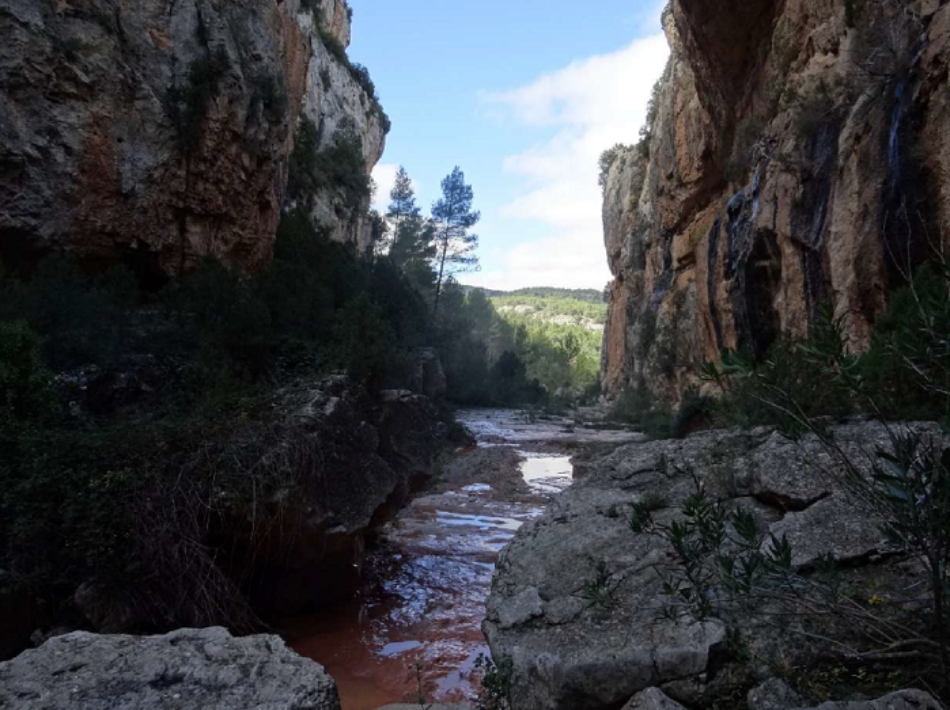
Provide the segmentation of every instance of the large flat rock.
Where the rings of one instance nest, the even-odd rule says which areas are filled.
[[[664,576],[671,568],[673,551],[661,536],[634,533],[629,525],[634,504],[649,495],[656,505],[655,519],[664,524],[681,517],[682,503],[701,486],[710,497],[753,513],[761,534],[787,535],[794,548],[793,564],[805,574],[820,557],[829,556],[851,569],[882,557],[881,521],[848,497],[834,456],[814,437],[791,443],[766,430],[704,432],[682,440],[628,444],[585,463],[587,475],[554,500],[541,517],[523,527],[499,559],[483,627],[495,658],[509,658],[513,664],[513,706],[523,710],[597,710],[620,707],[638,692],[657,686],[691,707],[702,701],[689,687],[706,694],[724,663],[731,663],[726,624],[712,618],[700,623],[680,614],[667,616],[672,600],[664,594]],[[863,469],[869,469],[876,450],[888,442],[886,429],[874,423],[856,422],[835,428],[836,445]],[[741,625],[743,637],[756,648],[776,648],[776,632],[760,625]]]
[[[279,637],[262,635],[235,639],[223,628],[183,629],[161,636],[108,636],[79,632],[53,638],[41,646],[0,665],[0,706],[25,710],[49,710],[63,708],[81,708],[85,710],[202,708],[216,710],[239,708],[265,708],[269,710],[341,710],[335,683],[321,666],[290,651]]]

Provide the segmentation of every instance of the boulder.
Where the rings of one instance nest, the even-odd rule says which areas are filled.
[[[747,699],[749,710],[941,710],[943,706],[929,694],[918,690],[904,690],[873,700],[838,702],[829,701],[808,709],[798,694],[783,681],[772,678],[750,691]]]
[[[804,708],[796,708],[793,710],[943,710],[943,705],[929,694],[918,690],[902,690],[874,700],[864,701],[826,702],[812,709]]]
[[[623,710],[687,710],[684,706],[678,703],[670,698],[660,690],[656,688],[650,688],[639,693],[635,696],[624,706]]]
[[[784,710],[788,708],[801,706],[802,702],[800,696],[782,680],[771,678],[749,692],[747,698],[749,710]]]
[[[234,506],[220,533],[223,543],[255,571],[257,601],[282,614],[294,614],[310,604],[346,597],[359,585],[365,553],[366,538],[398,512],[410,495],[432,473],[435,459],[444,444],[445,428],[433,403],[425,397],[406,392],[384,391],[376,402],[345,377],[332,377],[321,382],[290,385],[275,397],[276,420],[255,424],[236,434],[232,450],[249,452],[243,460],[247,470],[266,471],[269,479],[280,483],[264,489],[269,498],[265,509],[277,528],[276,532],[260,532],[267,524],[241,505]]]
[[[25,652],[0,666],[0,706],[30,710],[73,707],[87,710],[165,708],[170,710],[187,708],[228,709],[239,707],[296,710],[341,710],[335,684],[321,666],[290,651],[279,637],[266,635],[236,638],[222,628],[182,629],[159,637],[106,636],[77,632],[51,639],[37,649]]]

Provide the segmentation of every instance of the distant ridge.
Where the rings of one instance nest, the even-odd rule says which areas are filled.
[[[552,287],[534,287],[518,289],[509,291],[488,289],[474,286],[460,285],[464,292],[481,291],[490,298],[501,296],[518,296],[543,298],[553,296],[568,297],[578,300],[599,303],[604,302],[604,292],[596,289],[572,289]]]

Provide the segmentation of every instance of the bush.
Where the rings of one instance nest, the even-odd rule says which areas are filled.
[[[646,118],[644,124],[640,130],[640,139],[636,147],[640,155],[644,158],[649,158],[651,153],[653,138],[653,129],[658,116],[662,94],[668,78],[672,62],[668,62],[663,74],[659,80],[654,84],[647,107]]]
[[[798,95],[799,106],[796,115],[795,130],[801,141],[808,141],[821,129],[835,122],[842,107],[836,104],[830,86],[822,79],[813,90],[804,95]]]
[[[339,63],[343,65],[369,98],[371,110],[381,122],[384,133],[388,134],[391,129],[391,122],[380,102],[377,94],[375,85],[371,78],[368,70],[365,66],[351,62],[343,45],[330,30],[321,24],[319,28],[319,38],[328,51]]]
[[[86,364],[109,365],[115,360],[127,339],[130,312],[136,301],[137,294],[134,276],[122,267],[113,268],[97,280],[84,275],[75,260],[67,256],[57,255],[42,261],[28,282],[0,282],[0,320],[25,320],[34,331],[42,335],[42,349],[47,362],[56,369],[67,369]]]
[[[742,122],[736,132],[730,157],[725,166],[724,173],[727,180],[732,183],[740,183],[744,181],[753,165],[755,148],[765,132],[766,124],[760,116],[751,116]]]
[[[202,134],[202,129],[212,98],[217,94],[221,81],[229,67],[229,61],[225,50],[220,48],[214,52],[194,60],[189,64],[187,79],[184,87],[174,86],[168,90],[165,99],[165,109],[177,129],[180,144],[186,155],[195,151],[199,146]]]
[[[824,322],[816,325],[816,332],[808,339],[800,340],[784,336],[771,347],[765,357],[757,361],[750,356],[730,351],[724,352],[720,367],[707,363],[702,378],[718,385],[723,393],[715,408],[715,421],[721,426],[741,426],[772,425],[790,434],[798,430],[802,418],[826,417],[841,418],[853,412],[854,404],[848,388],[839,382],[827,378],[821,367],[817,367],[809,355],[830,338],[838,338],[837,327],[826,314]]]
[[[481,675],[480,688],[477,695],[474,699],[476,710],[508,710],[512,707],[511,702],[513,663],[509,658],[502,658],[496,664],[493,659],[484,655],[479,655],[475,663],[475,671]]]
[[[56,392],[52,376],[42,359],[39,337],[23,321],[13,322],[0,322],[0,432],[10,430],[14,427],[47,419],[56,409]]]
[[[314,193],[320,190],[338,190],[344,197],[345,203],[350,210],[357,210],[371,194],[371,183],[363,155],[362,140],[351,125],[341,124],[334,136],[332,145],[320,151],[317,127],[308,117],[303,117],[297,131],[289,168],[288,193],[296,200],[309,204]]]
[[[489,390],[492,402],[504,406],[513,406],[519,404],[537,404],[544,398],[544,391],[537,379],[528,381],[526,364],[513,351],[505,351],[491,369],[488,380]]]
[[[282,78],[271,74],[264,74],[256,77],[253,81],[253,92],[251,98],[251,106],[260,105],[264,116],[272,123],[281,124],[288,116],[289,100],[286,87]]]
[[[917,431],[891,418],[919,414],[947,415],[950,359],[946,344],[950,313],[950,267],[939,255],[937,261],[917,272],[909,288],[894,295],[887,313],[879,320],[871,351],[861,358],[848,351],[840,324],[825,316],[806,342],[780,344],[778,355],[763,368],[729,357],[721,370],[715,368],[712,379],[738,381],[749,405],[771,408],[773,420],[789,437],[814,436],[835,466],[827,471],[868,515],[880,519],[891,547],[914,558],[927,573],[930,622],[919,638],[902,622],[887,629],[888,620],[860,611],[864,619],[894,635],[891,647],[912,648],[923,669],[944,692],[950,666],[950,636],[947,589],[950,584],[950,451],[943,437]],[[820,415],[845,412],[856,402],[878,419],[888,433],[888,444],[874,451],[851,454],[836,442]],[[783,367],[792,371],[793,376],[780,372]]]
[[[892,295],[885,313],[876,322],[870,349],[859,359],[858,366],[864,398],[871,397],[884,416],[894,419],[947,421],[950,416],[950,352],[939,345],[941,333],[950,333],[950,301],[947,296],[950,281],[937,264],[927,264],[916,273],[911,284]]]
[[[606,189],[607,184],[610,171],[617,159],[621,157],[623,153],[627,151],[628,147],[618,143],[603,152],[599,159],[599,177],[598,182],[602,190]]]
[[[13,581],[56,607],[70,598],[79,584],[93,581],[118,612],[132,608],[148,629],[221,623],[247,631],[254,624],[241,579],[234,579],[211,538],[231,506],[268,500],[267,490],[284,485],[266,465],[258,466],[261,442],[272,430],[247,423],[265,421],[274,402],[259,395],[264,382],[270,390],[301,374],[317,376],[334,369],[347,369],[373,389],[405,373],[405,354],[431,337],[428,311],[413,288],[391,264],[359,261],[349,249],[313,229],[305,213],[297,211],[281,220],[274,262],[261,274],[248,279],[212,259],[152,298],[114,354],[115,364],[126,366],[125,358],[143,352],[168,381],[141,406],[118,417],[66,418],[43,352],[72,367],[96,356],[97,335],[112,344],[120,323],[108,316],[124,279],[112,276],[90,280],[69,259],[49,258],[28,283],[0,282],[0,531],[0,566]],[[234,449],[234,430],[251,425],[247,451]],[[270,525],[269,511],[253,509],[257,522]],[[10,318],[21,310],[40,334],[23,321]],[[254,534],[269,535],[266,525]]]
[[[675,432],[675,418],[669,407],[656,401],[643,381],[636,386],[628,386],[623,389],[615,402],[609,415],[612,420],[625,423],[633,426],[651,438],[658,439],[671,438]]]

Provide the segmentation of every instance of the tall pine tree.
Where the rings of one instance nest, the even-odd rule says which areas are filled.
[[[390,197],[391,201],[386,218],[393,232],[392,243],[389,254],[391,259],[421,292],[431,291],[435,278],[430,262],[435,257],[435,248],[433,244],[433,229],[430,221],[421,216],[421,212],[416,203],[412,182],[406,170],[400,166]]]
[[[434,233],[435,255],[437,269],[434,314],[438,315],[439,303],[446,280],[453,274],[478,269],[478,258],[473,254],[478,245],[478,236],[468,232],[480,219],[480,213],[472,210],[474,195],[471,186],[465,184],[465,176],[459,167],[455,167],[451,174],[441,182],[443,197],[433,205],[432,214],[435,229]]]

